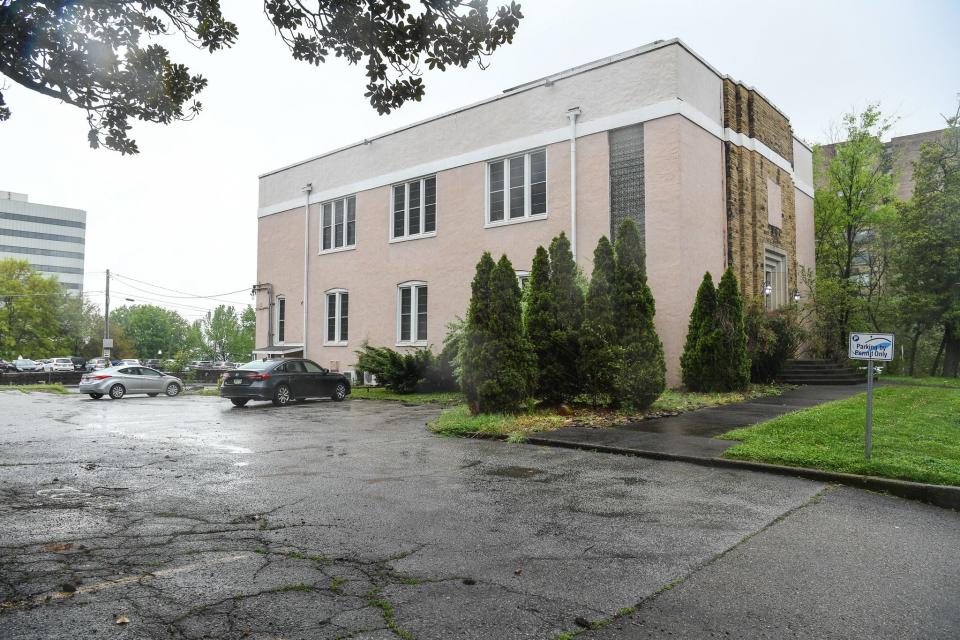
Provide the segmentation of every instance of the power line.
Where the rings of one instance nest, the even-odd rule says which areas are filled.
[[[123,285],[144,293],[164,299],[178,300],[182,299],[201,300],[211,300],[215,302],[225,303],[236,306],[239,305],[249,305],[249,302],[242,302],[217,298],[210,298],[202,296],[195,297],[191,296],[172,296],[142,288],[135,285],[122,279],[117,280],[121,280]]]
[[[180,294],[183,294],[182,298],[195,298],[212,299],[243,292],[250,291],[249,287],[234,291],[208,295],[193,294],[183,291],[158,285],[119,274],[114,273],[113,276],[120,279],[128,280],[156,288]],[[180,296],[163,296],[166,297],[175,298]],[[158,294],[154,292],[155,295],[164,295]]]
[[[173,303],[169,301],[152,298],[135,293],[125,291],[115,290],[113,292],[120,296],[128,296],[134,299],[134,301],[141,300],[174,308],[188,309],[189,310],[203,312],[209,312],[211,309],[207,307],[202,307],[181,303]]]

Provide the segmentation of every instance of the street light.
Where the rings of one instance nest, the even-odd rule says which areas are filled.
[[[801,299],[801,295],[799,289],[798,289],[794,291],[793,299],[795,303],[799,303]]]

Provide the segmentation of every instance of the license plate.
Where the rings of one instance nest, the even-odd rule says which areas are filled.
[[[234,378],[230,380],[231,384],[242,384],[242,378]]]

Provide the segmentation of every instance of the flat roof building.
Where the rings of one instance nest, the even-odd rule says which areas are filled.
[[[0,191],[0,259],[14,258],[28,261],[32,267],[47,277],[56,276],[68,292],[78,294],[82,293],[84,266],[86,211],[77,209],[29,202],[28,195],[7,191]]]
[[[648,279],[657,303],[656,325],[665,349],[669,384],[679,384],[679,360],[695,295],[705,270],[717,279],[728,265],[734,267],[745,296],[765,296],[769,308],[788,304],[802,287],[797,277],[800,268],[814,268],[812,159],[810,149],[794,137],[788,118],[756,90],[719,73],[680,40],[658,42],[533,81],[486,100],[265,174],[259,180],[257,342],[259,355],[303,354],[328,367],[352,371],[359,345],[441,348],[447,323],[466,314],[474,268],[483,251],[507,254],[522,278],[530,268],[535,249],[563,231],[571,238],[576,260],[587,276],[592,272],[592,253],[601,235],[611,237],[622,219],[634,219],[644,238]]]

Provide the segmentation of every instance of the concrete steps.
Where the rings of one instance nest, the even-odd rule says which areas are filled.
[[[780,381],[792,384],[815,385],[850,385],[861,384],[866,381],[865,375],[855,370],[828,360],[804,359],[802,360],[789,360],[779,378]]]

